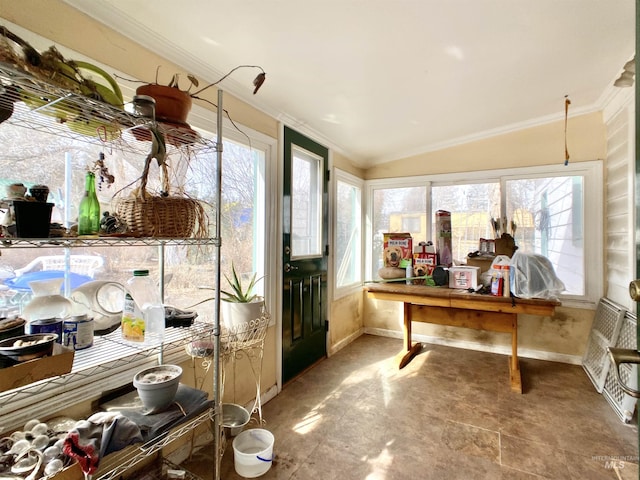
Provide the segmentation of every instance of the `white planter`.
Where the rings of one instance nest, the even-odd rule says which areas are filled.
[[[221,314],[223,322],[226,328],[232,330],[236,330],[252,320],[256,320],[261,318],[264,311],[264,297],[257,297],[253,302],[245,303],[238,303],[225,301],[221,301]]]

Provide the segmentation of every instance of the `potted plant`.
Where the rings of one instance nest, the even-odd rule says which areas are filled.
[[[254,272],[245,288],[240,277],[236,271],[234,263],[232,266],[232,277],[225,274],[225,278],[231,287],[231,291],[221,289],[221,293],[224,297],[221,298],[221,310],[223,322],[228,329],[236,329],[253,320],[261,318],[264,308],[264,298],[254,292],[255,285],[260,280]]]
[[[186,124],[186,120],[192,106],[192,99],[190,93],[191,86],[198,87],[198,80],[194,77],[190,75],[187,76],[190,82],[190,87],[186,90],[179,89],[179,76],[175,73],[168,85],[159,85],[156,72],[156,82],[142,85],[136,88],[136,95],[143,95],[151,97],[155,100],[155,118],[159,121],[180,124]]]
[[[186,90],[182,90],[179,85],[179,74],[174,74],[167,85],[163,85],[158,82],[158,71],[156,71],[156,82],[142,85],[136,89],[136,95],[144,95],[154,98],[155,102],[155,117],[158,121],[182,125],[187,125],[186,120],[191,108],[193,98],[206,101],[196,95],[219,83],[236,70],[240,68],[257,68],[261,71],[253,81],[254,95],[265,81],[266,75],[262,67],[255,65],[241,65],[234,68],[220,79],[201,88],[192,93],[192,88],[199,88],[199,82],[195,76],[188,74],[189,86]]]

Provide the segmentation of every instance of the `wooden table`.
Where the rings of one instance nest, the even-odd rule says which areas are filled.
[[[552,300],[534,299],[523,299],[512,297],[501,297],[471,293],[464,290],[395,283],[367,284],[366,289],[370,298],[381,300],[399,301],[404,303],[404,325],[403,329],[404,347],[400,355],[399,368],[405,367],[422,348],[421,343],[411,344],[411,322],[415,321],[450,326],[462,327],[495,332],[511,333],[512,353],[509,360],[511,390],[522,394],[521,376],[517,354],[517,324],[518,314],[552,316],[560,303]]]

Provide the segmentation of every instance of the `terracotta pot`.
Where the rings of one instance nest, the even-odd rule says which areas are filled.
[[[138,87],[136,90],[136,95],[146,95],[155,99],[156,103],[155,111],[156,113],[156,120],[177,123],[185,123],[192,105],[192,100],[189,94],[177,88],[162,85],[149,84]]]

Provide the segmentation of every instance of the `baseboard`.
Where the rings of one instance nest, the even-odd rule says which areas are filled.
[[[511,345],[491,345],[461,340],[412,333],[412,341],[455,347],[498,354],[511,355]],[[582,357],[554,352],[543,351],[518,347],[518,357],[523,358],[529,358],[578,365],[582,365]],[[403,339],[403,333],[400,331],[376,328],[372,328],[364,327],[364,333],[374,335]]]
[[[269,401],[277,396],[278,392],[278,390],[277,385],[272,385],[267,391],[262,394],[262,403],[263,405],[267,403]],[[252,401],[248,406],[252,405]]]
[[[355,332],[345,338],[339,342],[329,348],[328,357],[335,354],[347,346],[365,333],[364,328],[360,328]]]

